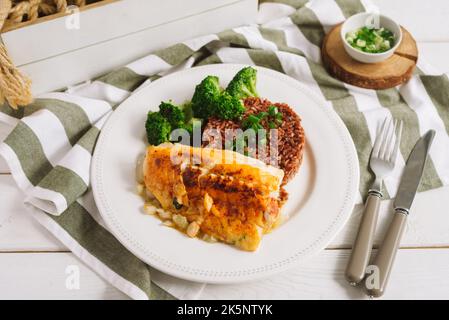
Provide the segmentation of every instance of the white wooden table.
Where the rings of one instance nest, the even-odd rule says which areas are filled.
[[[79,261],[61,244],[28,215],[22,203],[22,195],[15,185],[2,159],[0,159],[0,299],[31,299],[35,298],[68,299],[123,299],[127,297],[107,283]],[[411,214],[407,232],[403,239],[385,299],[449,299],[449,186],[417,195]],[[365,299],[359,290],[349,287],[344,280],[344,269],[360,216],[357,212],[328,248],[301,266],[260,282],[237,285],[207,285],[195,298],[210,299]],[[440,71],[449,72],[449,1],[443,0],[422,1],[418,0],[374,0],[383,13],[394,17],[413,34],[418,42],[421,55]],[[76,290],[66,290],[66,267],[76,264],[80,269],[80,288]],[[382,207],[378,236],[374,243],[378,244],[390,218],[389,211],[392,203],[386,202]],[[182,295],[189,291],[191,284],[185,281],[173,282],[156,273],[156,277]],[[0,140],[7,134],[8,128],[0,127]]]

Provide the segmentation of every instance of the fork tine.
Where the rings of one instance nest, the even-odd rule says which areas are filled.
[[[382,142],[385,129],[388,118],[389,117],[385,117],[385,118],[377,135],[375,140],[372,152],[372,156],[377,157],[379,156],[379,153]]]
[[[399,148],[401,140],[402,134],[403,125],[403,121],[401,120],[399,120],[399,129],[398,129],[395,143],[393,151],[390,157],[389,161],[393,163],[396,161]]]
[[[381,146],[380,150],[379,155],[380,158],[384,159],[386,158],[386,154],[388,150],[390,138],[392,131],[393,127],[393,121],[394,121],[391,117],[389,121],[388,120],[388,125],[386,131],[384,136],[383,134]]]
[[[387,146],[383,158],[385,161],[389,161],[394,150],[395,145],[396,141],[396,135],[398,124],[399,121],[397,119],[393,119],[393,121],[392,130],[389,131],[389,135],[386,142],[387,144]]]

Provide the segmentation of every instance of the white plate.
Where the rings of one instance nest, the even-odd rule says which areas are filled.
[[[324,248],[344,225],[351,213],[358,189],[359,173],[356,151],[347,129],[329,105],[313,94],[310,89],[286,75],[264,68],[258,68],[258,93],[274,102],[286,102],[301,116],[307,142],[303,164],[299,172],[287,186],[290,198],[283,209],[290,217],[285,223],[271,233],[263,237],[260,247],[256,252],[246,252],[221,243],[208,243],[198,239],[191,239],[176,230],[163,226],[157,218],[143,214],[143,199],[136,194],[135,165],[137,157],[145,150],[146,144],[144,124],[148,110],[156,110],[161,101],[170,99],[180,104],[191,98],[195,87],[206,75],[219,75],[222,86],[226,85],[242,65],[225,64],[204,66],[183,71],[163,77],[129,98],[113,113],[103,128],[96,147],[92,167],[92,182],[95,199],[99,210],[107,225],[120,242],[138,257],[153,267],[168,274],[188,280],[211,283],[234,283],[268,276],[296,265]]]

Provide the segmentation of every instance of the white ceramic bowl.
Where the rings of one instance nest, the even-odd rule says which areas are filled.
[[[392,56],[394,52],[402,41],[402,32],[400,26],[392,19],[380,14],[372,13],[360,13],[350,17],[343,23],[340,34],[342,40],[346,51],[351,57],[358,61],[365,63],[377,63],[385,60]],[[388,29],[393,32],[396,44],[387,51],[380,53],[367,53],[359,50],[351,46],[346,40],[346,34],[367,25],[374,25],[377,29],[382,27]]]

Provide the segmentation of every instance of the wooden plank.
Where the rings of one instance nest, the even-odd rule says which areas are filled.
[[[71,253],[0,253],[0,300],[5,299],[120,299],[128,299],[127,296],[104,280],[78,259]],[[173,278],[155,270],[151,270],[151,276],[154,282],[180,299],[196,299],[205,285]],[[79,268],[79,289],[74,288],[70,289],[66,285],[68,274],[68,269]]]
[[[0,256],[0,270],[1,274],[0,281],[0,299],[107,299],[127,299],[127,296],[113,287],[78,260],[70,253],[51,253],[53,254],[39,253],[17,254],[11,253],[2,253]],[[79,289],[67,289],[66,282],[68,275],[65,270],[70,271],[70,268],[78,268],[79,272]]]
[[[9,171],[9,169],[6,163],[2,157],[0,157],[0,174],[7,174]]]
[[[91,79],[148,54],[153,51],[179,42],[206,34],[218,32],[236,26],[253,22],[256,16],[257,0],[241,0],[234,3],[201,13],[142,30],[120,37],[115,38],[41,60],[26,64],[18,64],[21,71],[30,76],[33,81],[32,90],[34,95],[58,89]]]
[[[11,175],[0,175],[0,201],[1,205],[0,216],[0,251],[28,251],[32,250],[43,251],[55,251],[68,250],[57,240],[43,227],[39,223],[29,216],[23,203],[23,196],[16,186]]]
[[[449,3],[445,0],[434,0],[430,1],[414,0],[403,1],[379,0],[372,0],[372,2],[378,6],[380,10],[380,12],[396,20],[410,31],[417,41],[449,41],[449,32],[447,31],[449,26],[447,17],[449,16]]]
[[[449,246],[449,216],[446,211],[449,206],[449,186],[417,194],[410,213],[405,233],[401,242],[401,247],[444,247]],[[363,205],[358,205],[355,209],[353,214],[344,228],[336,237],[329,246],[329,248],[350,248],[356,235],[363,209]],[[378,224],[374,244],[376,247],[381,242],[385,232],[392,218],[392,201],[388,200],[381,203],[381,208],[379,213]]]
[[[418,47],[420,58],[424,59],[425,61],[433,67],[439,72],[445,73],[449,73],[449,59],[446,57],[449,57],[449,42],[419,42]]]
[[[2,141],[6,138],[13,128],[13,127],[7,124],[3,123],[0,122],[0,141]],[[3,157],[0,156],[0,174],[9,173],[9,169],[6,163],[3,158]]]
[[[64,53],[114,39],[120,38],[129,34],[142,31],[169,22],[181,19],[231,4],[237,0],[218,0],[214,1],[204,0],[179,1],[171,0],[164,1],[156,0],[121,0],[79,12],[79,29],[71,29],[66,26],[68,17],[64,16],[50,19],[42,23],[38,23],[3,33],[1,36],[13,61],[19,66],[58,55]]]
[[[335,251],[325,251],[301,266],[261,281],[249,283],[232,285],[207,285],[202,292],[199,299],[233,299],[237,300],[256,299],[367,299],[360,289],[349,286],[344,277],[344,272],[349,255],[349,250],[337,250]],[[397,257],[386,292],[383,299],[449,299],[449,279],[447,275],[449,271],[449,249],[411,249],[399,251]]]
[[[69,253],[0,253],[0,295],[0,299],[121,299],[127,297],[108,284]],[[367,299],[358,288],[349,287],[344,278],[344,270],[349,254],[349,250],[328,250],[316,256],[303,265],[267,279],[243,284],[227,285],[206,285],[198,297],[202,299],[236,299],[240,300],[251,299]],[[384,299],[449,299],[449,251],[445,249],[412,249],[400,251]],[[67,266],[78,266],[80,271],[80,290],[68,290],[65,285],[67,277],[66,270]],[[183,282],[184,290],[177,291],[171,286],[171,292],[180,297],[189,285]],[[158,274],[153,272],[153,278],[158,281]]]

